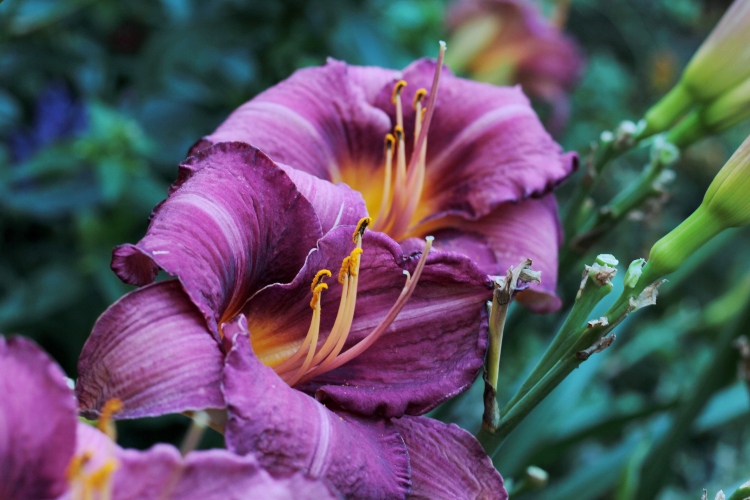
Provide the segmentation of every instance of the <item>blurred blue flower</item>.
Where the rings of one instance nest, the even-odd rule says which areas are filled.
[[[57,81],[49,84],[36,101],[33,122],[30,127],[23,127],[11,134],[9,142],[13,162],[18,163],[25,161],[40,149],[54,142],[74,136],[88,127],[88,121],[85,106],[80,100],[75,97],[69,87],[64,83]]]

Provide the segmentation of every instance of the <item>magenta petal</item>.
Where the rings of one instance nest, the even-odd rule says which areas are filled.
[[[123,403],[123,410],[117,417],[132,418],[201,409],[225,407],[219,387],[223,363],[223,356],[218,344],[207,330],[203,318],[176,281],[167,281],[153,284],[129,293],[104,312],[95,325],[79,359],[77,389],[80,408],[95,416],[106,401],[118,397]]]
[[[507,500],[508,495],[504,487],[502,478],[481,446],[472,435],[454,424],[447,424],[424,417],[404,417],[393,421],[404,440],[408,450],[412,472],[412,492],[409,498],[420,499],[486,499]]]
[[[382,157],[383,140],[391,125],[385,113],[369,105],[365,98],[371,87],[362,88],[349,77],[347,64],[330,59],[325,66],[298,70],[289,78],[259,95],[233,112],[217,130],[205,139],[211,143],[226,141],[243,141],[261,149],[274,160],[329,181],[341,180],[340,171]],[[377,68],[371,75],[381,85],[386,74]],[[358,81],[366,69],[361,68],[355,73]]]
[[[359,414],[393,416],[424,413],[464,390],[472,383],[482,365],[487,342],[487,321],[484,302],[491,297],[488,277],[463,255],[437,252],[430,256],[414,293],[386,332],[365,352],[337,369],[320,375],[300,388],[308,392],[317,392],[316,397],[333,399],[337,405]],[[354,247],[351,239],[352,227],[341,227],[333,230],[320,240],[317,250],[312,252],[300,273],[291,284],[269,286],[253,298],[246,309],[256,351],[262,356],[265,345],[303,339],[310,322],[310,283],[318,269],[329,269],[336,273],[342,260]],[[368,335],[383,319],[396,301],[405,283],[404,269],[412,273],[420,256],[405,257],[397,244],[383,233],[367,232],[364,237],[355,316],[345,349]],[[322,294],[321,344],[332,327],[338,308],[342,286],[329,279],[329,289]]]
[[[74,452],[75,444],[76,412],[74,398],[66,383],[65,376],[57,364],[32,341],[19,337],[6,339],[0,335],[0,498],[7,500],[24,500],[32,498],[54,498],[62,494],[67,488],[65,470]]]
[[[527,199],[517,204],[509,203],[499,206],[489,214],[475,221],[460,221],[460,227],[466,231],[480,233],[486,237],[497,257],[497,267],[484,270],[492,275],[504,275],[510,266],[516,266],[527,257],[533,260],[533,269],[542,272],[540,285],[534,285],[519,294],[518,300],[535,312],[549,312],[559,309],[561,302],[556,293],[558,266],[558,254],[563,238],[555,197],[551,194],[539,199]]]
[[[154,276],[155,264],[179,278],[188,294],[206,318],[210,330],[218,336],[217,324],[232,317],[253,293],[267,284],[291,280],[322,232],[313,208],[295,187],[287,174],[256,149],[243,144],[232,143],[216,145],[187,160],[177,189],[156,208],[146,236],[136,245],[123,245],[114,251],[112,267],[124,281],[137,285],[145,285]]]
[[[360,219],[367,216],[367,210],[362,195],[345,184],[335,184],[282,164],[279,164],[305,198],[311,203],[320,222],[323,234],[340,225],[356,225]]]
[[[229,414],[225,437],[229,449],[240,454],[255,453],[263,467],[273,474],[286,474],[301,470],[315,478],[326,478],[346,497],[367,498],[405,498],[409,488],[409,470],[408,459],[401,439],[392,424],[386,421],[333,412],[312,398],[287,386],[273,370],[260,363],[251,350],[249,339],[240,333],[234,336],[234,346],[227,356],[223,387]],[[244,330],[246,325],[241,315],[239,329]]]
[[[147,451],[121,450],[117,457],[119,464],[115,477],[113,488],[114,498],[194,500],[217,498],[229,500],[251,499],[286,500],[297,499],[314,500],[336,499],[337,495],[322,482],[309,479],[297,474],[281,479],[274,479],[261,467],[253,456],[241,457],[225,450],[214,450],[194,452],[183,458],[173,446],[157,445]]]

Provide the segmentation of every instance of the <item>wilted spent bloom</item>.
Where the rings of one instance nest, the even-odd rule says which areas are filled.
[[[745,0],[735,0],[714,29],[690,61],[677,85],[661,100],[647,112],[645,119],[646,127],[640,137],[646,137],[667,130],[679,117],[696,104],[710,102],[744,81],[750,78],[750,8],[750,3]]]
[[[651,282],[678,269],[693,253],[715,236],[727,228],[743,226],[750,224],[750,136],[743,143],[727,162],[711,183],[699,208],[676,228],[660,240],[652,247],[647,264],[643,272]]]
[[[446,56],[447,64],[456,71],[468,73],[474,79],[499,85],[520,84],[525,93],[549,103],[552,107],[551,127],[558,128],[567,121],[568,111],[567,95],[577,83],[584,63],[577,45],[552,22],[546,19],[533,3],[527,0],[459,0],[453,4],[447,16],[447,22],[451,37],[449,41],[450,50]]]

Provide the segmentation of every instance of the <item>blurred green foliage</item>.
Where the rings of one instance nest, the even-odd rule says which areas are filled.
[[[151,210],[164,196],[190,144],[214,129],[231,110],[300,67],[323,63],[328,55],[351,63],[401,67],[417,57],[436,54],[436,42],[445,36],[443,22],[447,2],[426,0],[290,0],[275,2],[232,0],[130,0],[5,0],[0,6],[0,332],[36,338],[74,378],[78,354],[98,314],[129,289],[108,269],[111,250],[117,244],[137,241],[145,230]],[[539,465],[551,474],[549,487],[522,498],[629,498],[643,486],[644,469],[662,437],[682,421],[653,481],[661,499],[698,498],[702,489],[732,491],[750,472],[749,392],[737,378],[737,353],[718,341],[726,330],[748,331],[748,291],[747,231],[736,231],[709,246],[663,288],[658,305],[635,316],[619,328],[614,346],[586,362],[511,435],[495,461],[506,478],[518,478],[527,465]],[[588,67],[573,100],[571,121],[561,143],[585,155],[592,140],[624,119],[636,119],[676,81],[680,71],[729,2],[689,0],[575,0],[569,10],[566,29],[582,44]],[[594,247],[585,262],[598,253],[613,253],[624,263],[647,254],[649,246],[696,208],[710,179],[750,130],[746,124],[718,138],[709,138],[683,152],[669,199],[634,215]],[[532,317],[514,308],[508,324],[501,368],[500,398],[508,398],[541,353],[562,316]],[[158,440],[178,441],[187,423],[181,416],[120,424],[122,445],[145,447]],[[595,193],[599,202],[606,202],[637,176],[648,155],[638,150],[616,161]],[[478,385],[436,415],[475,431],[481,416],[481,389]],[[569,300],[576,290],[581,268],[561,269],[562,294]],[[207,437],[203,446],[221,445],[220,436]],[[562,204],[569,193],[569,185],[559,192]],[[549,12],[555,1],[546,0],[543,7]]]

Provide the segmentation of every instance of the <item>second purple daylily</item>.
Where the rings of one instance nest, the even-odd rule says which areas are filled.
[[[334,499],[339,495],[323,482],[314,480],[295,472],[276,480],[260,467],[254,456],[250,455],[240,457],[225,450],[192,452],[183,458],[173,446],[158,445],[146,451],[126,450],[117,446],[108,434],[76,419],[75,400],[61,369],[34,343],[21,337],[6,339],[0,335],[0,386],[3,395],[0,401],[0,498],[7,500],[47,499],[74,500],[99,499],[159,499],[163,500],[214,499],[238,500],[259,498],[280,500],[293,498],[318,499]],[[99,424],[106,429],[105,421]]]

